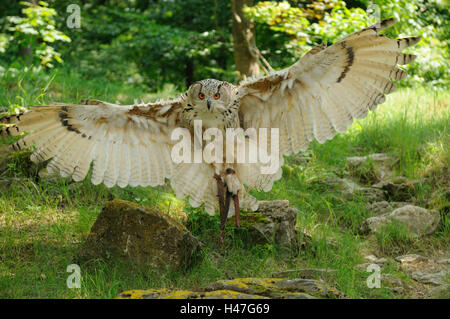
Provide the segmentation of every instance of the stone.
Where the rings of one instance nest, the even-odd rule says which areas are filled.
[[[449,275],[449,271],[443,270],[439,272],[437,272],[431,273],[419,271],[415,271],[411,273],[411,277],[415,280],[421,283],[426,284],[430,284],[437,285],[437,286],[445,284],[445,278]]]
[[[296,209],[289,207],[289,201],[285,200],[277,200],[275,201],[260,201],[258,210],[254,212],[241,212],[240,219],[241,228],[235,228],[235,231],[248,234],[251,242],[262,244],[267,243],[273,243],[283,248],[287,248],[293,250],[299,250],[299,245],[298,234],[296,228],[297,216],[298,212]],[[228,227],[233,227],[235,223],[235,217],[230,217],[227,222]]]
[[[415,192],[415,188],[419,181],[410,180],[405,177],[400,176],[396,176],[380,182],[376,184],[372,185],[372,188],[383,190],[388,200],[393,201],[408,201],[414,196]]]
[[[331,185],[336,190],[342,194],[347,200],[353,200],[357,196],[361,196],[367,199],[368,202],[380,201],[385,199],[384,192],[380,189],[368,187],[363,187],[349,179],[335,177],[331,177],[324,180],[325,183]]]
[[[381,215],[392,212],[393,210],[393,208],[389,202],[385,201],[378,201],[380,202],[375,202],[368,205],[368,210],[377,215]]]
[[[401,279],[391,274],[382,274],[381,277],[381,281],[383,288],[386,288],[391,290],[394,292],[399,293],[403,291],[405,287]]]
[[[354,166],[352,167],[358,166],[368,161],[369,160],[376,162],[385,162],[390,160],[390,158],[387,154],[381,153],[375,153],[366,156],[362,156],[348,157],[347,160],[347,165],[350,166]]]
[[[394,220],[403,223],[411,233],[419,236],[431,234],[436,230],[440,222],[440,216],[439,212],[411,205],[405,206],[395,210],[391,213],[369,218],[363,222],[360,229],[360,233],[365,234],[379,232],[383,226],[390,224]]]
[[[332,287],[326,285],[323,281],[311,279],[293,279],[289,280],[282,280],[274,284],[277,285],[276,286],[285,290],[309,293],[314,295],[318,295],[322,297],[331,298],[345,298],[345,295],[341,292]]]
[[[147,290],[132,290],[121,293],[116,299],[270,299],[267,297],[242,293],[230,290],[220,290],[207,292],[199,291],[183,290],[161,289],[151,289]]]
[[[385,178],[389,175],[391,170],[392,162],[391,158],[387,154],[381,153],[377,153],[364,156],[347,157],[347,167],[350,171],[351,175],[357,178],[364,183],[372,183],[381,180]]]
[[[373,264],[375,264],[382,265],[387,263],[388,262],[387,258],[377,258],[376,256],[372,255],[368,255],[364,257],[367,261]]]
[[[446,265],[450,265],[450,258],[445,258],[437,260],[437,263],[440,264]]]
[[[279,272],[272,274],[272,277],[281,278],[292,276],[298,277],[304,279],[327,278],[331,277],[337,273],[337,271],[333,269],[324,269],[308,268],[304,268],[302,269],[297,269],[287,270]]]
[[[102,257],[106,259],[111,256],[115,256],[131,262],[160,270],[186,268],[192,265],[201,248],[201,243],[180,223],[172,217],[158,211],[145,208],[133,203],[116,199],[106,203],[93,226],[79,256],[80,261]]]
[[[448,284],[442,284],[444,285],[437,286],[430,289],[429,292],[430,297],[436,299],[450,299],[450,285]]]
[[[319,280],[297,279],[273,278],[239,278],[231,280],[220,280],[207,286],[208,287],[194,290],[161,289],[139,290],[132,290],[121,293],[117,298],[126,299],[225,299],[306,299],[331,298],[345,298],[345,295],[341,292]]]
[[[419,263],[428,262],[429,259],[423,256],[415,254],[406,254],[408,255],[404,255],[396,257],[395,260],[399,262],[403,265],[411,264],[415,264]]]
[[[379,202],[374,202],[369,204],[368,206],[368,210],[372,212],[373,214],[377,215],[381,215],[389,213],[398,208],[406,206],[412,204],[409,202],[395,202],[381,201],[377,201]]]

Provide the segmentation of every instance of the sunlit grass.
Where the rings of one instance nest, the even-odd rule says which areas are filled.
[[[321,181],[328,176],[340,176],[345,173],[346,157],[381,152],[387,153],[398,159],[394,168],[397,174],[420,180],[422,185],[416,196],[419,201],[429,198],[431,193],[445,194],[448,184],[449,151],[450,95],[448,91],[435,92],[427,89],[401,89],[389,96],[387,102],[365,119],[356,121],[348,131],[323,144],[312,143],[308,155],[308,164],[296,164],[296,156],[288,157],[283,179],[277,182],[270,193],[254,193],[261,200],[287,199],[298,211],[298,229],[312,237],[308,247],[297,255],[284,254],[271,245],[249,246],[229,229],[230,236],[224,247],[219,246],[217,238],[219,223],[218,216],[210,217],[200,210],[191,208],[186,202],[176,199],[168,186],[153,188],[107,188],[103,185],[93,186],[88,179],[78,184],[59,177],[36,180],[26,177],[18,162],[12,165],[6,177],[17,178],[11,186],[0,186],[0,297],[49,298],[112,298],[124,290],[156,288],[199,288],[215,280],[242,277],[267,277],[282,270],[311,267],[335,269],[337,274],[326,280],[352,298],[395,298],[394,294],[386,289],[368,289],[365,282],[368,274],[355,268],[362,261],[362,249],[394,255],[407,242],[408,251],[431,249],[445,249],[449,234],[449,219],[443,214],[443,224],[436,233],[419,242],[408,238],[397,229],[388,229],[375,238],[364,238],[357,233],[361,223],[370,215],[363,197],[350,201],[342,194],[325,186]],[[191,230],[205,245],[201,262],[186,272],[160,273],[116,261],[105,262],[98,260],[82,264],[82,289],[68,289],[66,266],[77,262],[78,253],[104,203],[113,198],[120,198],[158,209],[187,222]],[[75,103],[84,98],[92,98],[121,103],[133,103],[135,98],[146,101],[175,96],[177,89],[169,84],[162,92],[150,93],[148,89],[131,85],[84,78],[63,69],[45,76],[41,74],[25,74],[1,79],[1,84],[8,89],[0,92],[0,104],[10,111],[16,107],[47,103],[54,101]],[[437,196],[435,207],[445,207],[443,197]],[[387,268],[387,272],[398,274],[398,269]],[[8,143],[9,139],[1,139],[0,143]]]

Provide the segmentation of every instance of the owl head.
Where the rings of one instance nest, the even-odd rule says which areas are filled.
[[[195,83],[191,85],[187,92],[189,101],[195,109],[201,112],[222,112],[228,109],[234,102],[233,98],[236,97],[237,88],[233,85],[227,82],[211,79],[207,79]]]

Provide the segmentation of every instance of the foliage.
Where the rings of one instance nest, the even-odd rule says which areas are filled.
[[[87,78],[101,77],[114,81],[128,82],[141,87],[161,88],[167,83],[171,83],[182,89],[198,79],[214,77],[230,81],[235,81],[233,49],[231,30],[232,23],[230,1],[206,0],[141,1],[59,0],[48,0],[49,5],[43,2],[26,2],[27,7],[23,10],[18,3],[8,3],[0,15],[0,70],[19,67],[11,64],[26,57],[26,47],[32,45],[35,53],[35,65],[53,66],[55,61],[63,59]],[[281,1],[255,1],[255,6],[246,9],[247,14],[255,21],[257,44],[260,50],[274,68],[282,68],[292,64],[315,45],[323,43],[331,44],[346,35],[375,22],[367,8],[373,3],[368,0],[285,0]],[[391,37],[421,35],[424,39],[408,52],[418,55],[417,60],[406,67],[411,75],[399,84],[406,86],[424,84],[434,87],[449,87],[449,14],[443,0],[374,0],[374,4],[380,8],[381,18],[395,17],[400,21],[386,33]],[[74,3],[81,7],[82,29],[72,29],[67,26],[67,6]],[[68,45],[68,36],[73,41]]]
[[[287,35],[284,45],[288,52],[296,59],[316,45],[323,43],[331,43],[376,21],[371,14],[376,12],[368,12],[362,7],[348,7],[345,1],[338,0],[317,0],[303,7],[294,5],[289,2],[263,1],[252,7],[246,9],[246,14],[258,24],[267,25],[271,31],[277,34]],[[447,87],[449,83],[449,51],[448,46],[449,21],[448,13],[443,2],[438,1],[418,0],[411,1],[401,0],[377,0],[373,4],[378,6],[382,19],[394,17],[399,21],[387,34],[394,37],[401,36],[422,35],[423,39],[415,48],[409,49],[411,53],[416,54],[419,58],[406,68],[413,75],[401,83],[405,85],[411,85],[425,82],[429,85]],[[366,0],[366,7],[373,3]],[[279,54],[285,53],[279,50]]]
[[[230,27],[231,15],[228,1],[200,0],[187,1],[175,0],[176,1],[154,3],[146,7],[118,2],[116,6],[82,4],[82,32],[67,29],[73,40],[70,50],[64,50],[64,57],[70,64],[76,64],[87,77],[105,76],[111,80],[132,81],[138,85],[143,85],[155,88],[162,88],[165,83],[171,83],[183,88],[195,81],[208,77],[216,77],[231,81],[234,81],[233,60]],[[71,1],[63,0],[56,3],[58,10],[62,12]],[[192,10],[192,6],[203,8],[197,11]]]
[[[56,29],[55,22],[56,11],[48,6],[46,2],[41,1],[37,4],[32,2],[21,2],[22,5],[26,7],[22,9],[23,17],[17,16],[10,16],[6,17],[7,24],[6,33],[0,35],[0,53],[5,53],[8,48],[8,53],[14,57],[25,59],[34,64],[41,64],[42,66],[50,68],[54,66],[53,61],[61,63],[62,61],[60,53],[56,51],[52,44],[57,41],[70,42],[70,38],[60,31]],[[26,50],[31,51],[30,54]]]

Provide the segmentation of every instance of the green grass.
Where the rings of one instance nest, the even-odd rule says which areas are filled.
[[[199,288],[216,280],[240,277],[265,277],[282,270],[309,267],[337,269],[336,274],[328,279],[329,283],[353,298],[410,298],[412,293],[395,294],[387,289],[369,289],[366,285],[367,273],[356,268],[363,260],[363,255],[374,254],[394,257],[399,253],[415,252],[429,255],[438,250],[448,251],[449,228],[447,191],[449,177],[450,91],[436,92],[419,88],[401,90],[389,96],[387,102],[365,119],[357,121],[347,132],[322,145],[313,142],[307,154],[308,165],[298,164],[298,156],[289,157],[284,167],[284,176],[269,193],[254,193],[257,198],[263,200],[288,199],[292,207],[298,208],[298,228],[312,237],[310,244],[296,256],[283,253],[272,245],[249,246],[229,229],[229,237],[222,248],[218,243],[219,219],[191,207],[174,197],[169,187],[108,189],[102,185],[94,186],[87,180],[77,184],[63,178],[35,179],[32,172],[24,170],[20,160],[11,162],[6,178],[16,178],[9,187],[0,186],[0,298],[112,298],[127,289],[170,288]],[[192,230],[205,244],[202,261],[190,270],[175,272],[155,272],[115,260],[107,262],[96,260],[81,265],[82,289],[67,289],[67,266],[76,262],[76,257],[104,203],[113,198],[119,198],[158,208],[182,220],[187,220]],[[421,240],[411,238],[395,227],[387,229],[377,236],[360,236],[357,230],[366,217],[370,217],[365,198],[355,198],[350,201],[340,193],[325,186],[322,181],[328,176],[342,176],[346,174],[345,162],[348,156],[364,155],[377,152],[387,153],[398,159],[394,168],[396,174],[419,180],[420,184],[414,198],[416,203],[426,207],[441,209],[443,224],[436,233]],[[131,104],[136,96],[146,101],[175,94],[176,88],[169,86],[162,92],[151,94],[146,88],[88,79],[62,69],[46,76],[29,73],[1,79],[1,86],[9,89],[0,92],[0,104],[11,110],[15,107],[47,103],[51,101],[79,102],[81,98],[92,98]],[[392,265],[382,270],[408,280],[407,274]],[[364,173],[367,181],[372,178],[370,165]],[[11,141],[3,138],[0,143],[6,144]]]

